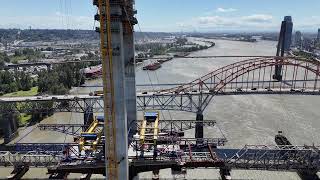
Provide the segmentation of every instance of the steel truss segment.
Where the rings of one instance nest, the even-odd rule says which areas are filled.
[[[227,156],[224,157],[227,165],[233,168],[263,169],[270,170],[285,169],[283,170],[302,169],[319,169],[320,165],[320,160],[319,147],[313,146],[256,146],[252,145],[250,146],[246,146],[242,149],[233,154],[231,153],[229,157]]]
[[[312,170],[316,171],[320,169],[320,163],[319,146],[284,146],[248,145],[241,149],[221,149],[209,148],[211,143],[215,143],[218,141],[211,139],[203,139],[204,143],[200,145],[196,143],[197,139],[189,138],[177,138],[173,143],[185,148],[178,157],[170,157],[163,154],[162,153],[154,159],[154,157],[147,157],[143,159],[143,164],[152,164],[152,162],[160,161],[163,163],[170,162],[183,167],[210,167],[217,168],[225,166],[234,169],[251,169],[270,170],[275,171],[279,170],[283,171],[308,170]],[[57,154],[39,151],[35,151],[14,153],[6,151],[0,151],[0,166],[7,166],[28,165],[34,167],[47,167],[60,164],[71,164],[63,162],[64,158],[63,153]],[[141,161],[139,157],[133,156],[128,157],[132,161],[131,165]],[[196,151],[194,150],[200,147],[203,149],[208,149],[208,151]],[[71,151],[76,154],[76,149]],[[42,146],[38,144],[32,147]],[[167,149],[170,149],[168,145]]]
[[[58,155],[42,154],[38,152],[29,152],[25,154],[0,151],[0,166],[5,166],[3,167],[10,166],[14,166],[25,165],[33,167],[47,167],[57,165],[62,161],[64,157],[62,155]]]
[[[74,143],[16,143],[18,144],[10,145],[5,146],[10,149],[11,152],[17,152],[21,153],[32,152],[37,152],[53,154],[58,154],[63,152],[63,151],[72,149],[77,150],[78,146],[78,144]]]
[[[159,126],[160,132],[170,132],[177,131],[175,132],[183,131],[195,128],[196,124],[196,123],[201,124],[204,126],[210,127],[214,127],[216,123],[216,121],[214,120],[205,120],[202,122],[198,122],[195,120],[160,120],[159,122]],[[138,121],[137,124],[138,128],[140,127],[141,121]]]

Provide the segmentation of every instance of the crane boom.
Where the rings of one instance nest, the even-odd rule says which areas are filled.
[[[111,23],[110,4],[110,0],[98,0],[98,7],[100,16],[100,44],[102,65],[103,75],[103,83],[104,105],[104,111],[105,123],[104,127],[105,141],[105,150],[106,170],[107,176],[109,180],[118,180],[118,162],[116,148],[116,129],[115,114],[115,110],[114,103],[115,105],[114,90],[113,70],[112,61],[112,56],[111,33]]]

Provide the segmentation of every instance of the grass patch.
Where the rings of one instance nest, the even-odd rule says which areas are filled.
[[[21,113],[23,114],[20,114],[19,119],[19,126],[24,126],[25,125],[31,120],[32,116],[33,115],[29,115],[25,113]]]
[[[34,96],[38,94],[38,87],[33,87],[28,91],[20,91],[9,93],[2,96],[6,97],[12,97],[27,96]]]
[[[18,62],[22,60],[26,60],[27,58],[27,56],[23,55],[19,56],[13,56],[9,58],[11,58],[11,62]]]

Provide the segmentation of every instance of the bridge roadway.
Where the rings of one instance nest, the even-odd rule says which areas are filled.
[[[223,91],[215,92],[208,90],[199,91],[195,89],[187,92],[186,91],[177,93],[173,92],[157,91],[158,92],[150,91],[141,91],[137,93],[137,109],[141,111],[146,110],[172,110],[192,112],[196,112],[200,109],[204,110],[214,96],[246,95],[265,95],[276,94],[299,95],[320,95],[320,91],[312,89],[303,89],[302,87],[297,89],[287,88],[277,88],[243,89],[224,89]],[[23,113],[32,113],[53,111],[58,112],[80,112],[78,113],[93,112],[99,113],[103,112],[103,99],[101,96],[79,95],[63,95],[59,96],[44,96],[22,97],[0,97],[0,105],[5,105],[0,107],[0,113],[18,112]],[[199,105],[199,99],[203,99]]]
[[[247,145],[241,149],[235,149],[215,148],[209,144],[204,144],[197,146],[190,145],[186,147],[185,151],[176,156],[172,156],[164,154],[160,155],[155,158],[153,156],[141,158],[134,155],[129,156],[130,166],[130,171],[137,173],[168,168],[174,168],[178,169],[185,168],[215,168],[252,169],[274,171],[293,171],[300,170],[319,171],[320,167],[320,153],[318,146],[280,146],[274,145],[270,146],[262,145]],[[95,161],[86,161],[83,157],[74,155],[67,161],[66,157],[62,151],[57,151],[58,148],[53,148],[48,146],[56,146],[62,148],[67,148],[65,144],[17,144],[12,146],[13,149],[20,149],[19,152],[13,151],[0,151],[0,166],[12,166],[25,165],[36,168],[48,167],[49,171],[62,172],[79,172],[84,173],[95,172],[99,162]],[[77,144],[68,144],[76,149]],[[24,150],[33,150],[31,151],[21,151],[22,145]]]
[[[79,61],[73,60],[71,61],[64,61],[48,62],[42,61],[36,62],[32,62],[15,64],[11,64],[5,65],[5,69],[9,69],[23,67],[42,66],[47,66],[49,69],[52,65],[65,64],[80,63],[97,62],[101,62],[101,60],[83,60]],[[173,58],[178,59],[184,58],[189,59],[200,59],[205,58],[203,59],[216,58],[249,58],[262,57],[267,58],[276,57],[274,56],[246,56],[236,55],[234,56],[196,56],[178,57],[168,57],[150,58],[136,58],[136,61],[148,60],[149,59],[154,59],[156,60]]]

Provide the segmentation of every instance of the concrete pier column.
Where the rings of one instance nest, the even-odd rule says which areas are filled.
[[[37,112],[33,112],[35,113],[32,113],[31,117],[31,121],[35,123],[39,123],[41,121],[42,117],[42,113]]]
[[[114,105],[115,109],[116,128],[117,128],[116,137],[117,147],[116,145],[117,154],[117,158],[119,162],[119,173],[118,175],[119,179],[128,179],[128,146],[127,123],[127,117],[125,89],[125,73],[124,58],[123,29],[121,22],[112,22],[112,24],[115,29],[119,29],[119,32],[112,32],[112,36],[113,60],[113,71],[114,91],[114,95],[116,100]],[[116,14],[122,15],[122,8],[118,6],[111,6],[111,14],[117,12]]]
[[[124,48],[124,52],[125,74],[125,95],[126,99],[127,117],[128,130],[130,130],[128,135],[131,137],[135,134],[136,130],[136,126],[134,126],[136,123],[137,117],[136,96],[136,89],[135,70],[135,66],[134,47],[134,43],[133,26],[127,22],[123,24],[124,28],[123,42]]]
[[[285,52],[289,52],[290,50],[292,35],[292,33],[293,25],[291,16],[285,16],[284,21],[282,21],[277,48],[277,51],[276,56],[284,57],[285,56]],[[275,68],[275,74],[273,75],[273,79],[280,81],[282,81],[282,65],[276,65]]]
[[[0,117],[0,122],[2,131],[3,129],[4,135],[4,143],[6,144],[8,143],[18,135],[18,117],[16,113],[11,113],[9,114],[2,114]]]
[[[93,1],[95,5],[99,5],[99,14],[95,16],[95,19],[100,21],[100,27],[96,31],[102,33],[100,38],[105,38],[101,40],[102,59],[104,72],[103,79],[104,88],[113,88],[110,92],[104,91],[104,105],[110,107],[105,107],[105,118],[106,152],[110,150],[115,153],[116,157],[115,162],[111,162],[112,166],[117,166],[118,172],[117,179],[129,179],[128,156],[128,122],[130,126],[132,122],[136,121],[136,104],[135,100],[136,96],[135,83],[135,72],[133,32],[133,25],[136,24],[134,16],[133,6],[134,0],[114,1]],[[108,142],[107,131],[110,124],[114,126],[108,118],[113,118],[116,127],[113,127],[116,136]],[[111,53],[110,48],[112,48],[112,63],[110,63],[111,58],[108,57],[107,51]],[[111,141],[115,147],[115,150],[113,146],[109,149],[108,145]],[[110,14],[111,23],[107,23],[108,14]],[[108,173],[109,161],[106,167],[106,173]],[[110,72],[110,68],[112,68],[112,75]],[[110,77],[113,77],[112,81],[110,81]],[[111,46],[109,45],[111,38]],[[109,9],[108,2],[111,8]],[[114,154],[108,154],[112,156]],[[136,175],[130,176],[130,178]]]
[[[25,165],[26,166],[22,165],[20,165],[15,167],[14,168],[14,169],[8,177],[7,175],[7,179],[9,180],[13,180],[20,179],[28,172],[29,168],[29,166]]]
[[[197,113],[196,120],[197,121],[195,131],[195,138],[203,138],[204,134],[203,126],[202,121],[203,123],[203,114],[201,113]]]
[[[152,180],[159,180],[160,179],[159,172],[160,174],[160,170],[156,170],[152,171],[153,176],[152,174]]]
[[[220,168],[220,175],[222,180],[231,180],[232,179],[231,176],[231,172],[230,174],[231,171],[232,170],[226,167],[222,167],[224,168]]]
[[[320,179],[317,174],[317,170],[300,170],[296,172],[298,173],[298,174],[301,179],[302,180],[318,180]]]

